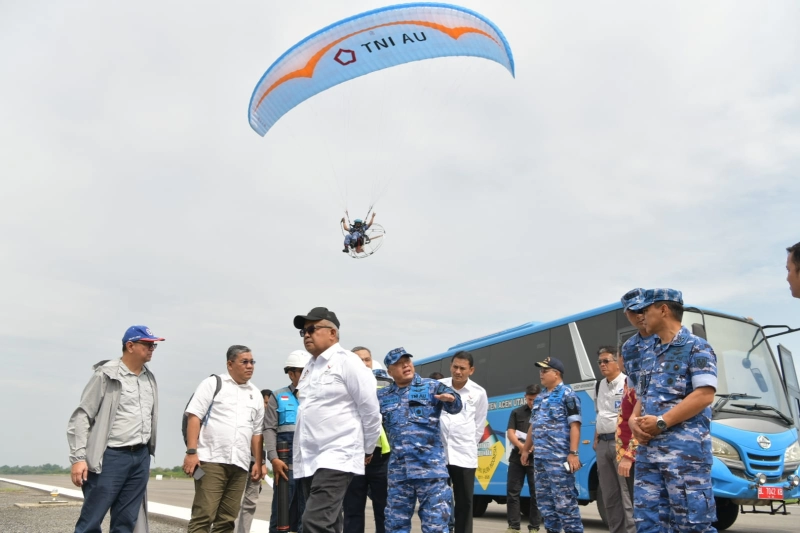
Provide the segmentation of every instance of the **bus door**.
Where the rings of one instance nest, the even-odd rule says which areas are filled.
[[[778,345],[778,351],[783,377],[787,390],[792,413],[794,418],[796,427],[800,430],[800,383],[798,383],[798,377],[791,352],[783,345]]]

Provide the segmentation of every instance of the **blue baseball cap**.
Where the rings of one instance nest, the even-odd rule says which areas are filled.
[[[631,308],[636,305],[644,301],[646,291],[642,288],[634,288],[621,297],[621,302],[623,306],[623,310],[632,310]]]
[[[551,368],[559,371],[563,377],[565,373],[565,369],[563,363],[558,359],[554,357],[548,357],[543,361],[535,363],[535,366],[542,368]]]
[[[644,300],[638,304],[631,306],[631,310],[637,311],[642,310],[652,305],[657,302],[666,301],[671,301],[683,305],[683,300],[681,291],[667,288],[658,288],[656,289],[650,289],[646,290]]]
[[[160,341],[166,340],[155,335],[154,335],[150,329],[143,325],[135,325],[128,328],[125,333],[122,340],[124,346],[127,342],[140,341],[147,341],[151,342]]]
[[[388,352],[384,359],[384,364],[387,368],[391,365],[396,363],[400,358],[404,356],[413,357],[413,355],[409,353],[403,348],[399,347]]]

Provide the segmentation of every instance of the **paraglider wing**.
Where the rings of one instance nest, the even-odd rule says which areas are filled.
[[[301,102],[322,91],[348,80],[386,68],[418,60],[450,56],[470,56],[489,59],[502,65],[514,76],[514,63],[510,47],[498,27],[478,13],[458,6],[433,3],[412,3],[381,8],[348,18],[327,27],[313,34],[286,51],[266,72],[256,86],[249,104],[249,119],[251,127],[262,136],[286,113]]]

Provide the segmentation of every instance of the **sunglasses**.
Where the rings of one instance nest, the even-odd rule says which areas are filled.
[[[149,342],[131,341],[135,344],[139,344],[148,347],[149,350],[154,350],[159,346],[153,342]]]
[[[256,363],[256,361],[252,359],[245,359],[238,362],[245,366],[251,365],[255,365]]]
[[[598,365],[607,365],[615,361],[612,359],[598,359],[597,362]]]
[[[316,330],[321,329],[333,329],[332,327],[328,326],[315,325],[311,325],[304,328],[299,329],[299,336],[304,337],[306,333],[311,336]]]

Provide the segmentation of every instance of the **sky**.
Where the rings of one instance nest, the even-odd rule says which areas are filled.
[[[0,4],[0,258],[0,358],[0,417],[6,429],[0,443],[0,464],[69,464],[65,428],[96,362],[119,356],[122,333],[132,324],[145,324],[165,339],[149,364],[160,384],[159,444],[154,466],[180,465],[184,451],[179,422],[185,404],[203,377],[225,371],[224,356],[230,344],[250,345],[257,363],[252,383],[274,390],[289,383],[281,368],[289,352],[303,347],[291,318],[323,305],[339,315],[343,346],[366,345],[379,357],[400,345],[419,357],[440,353],[455,344],[533,320],[550,320],[614,302],[631,287],[673,287],[683,291],[686,302],[754,318],[758,323],[800,325],[800,300],[791,299],[785,277],[786,247],[800,241],[796,207],[800,184],[800,4],[793,2],[569,2],[461,0],[460,4],[483,14],[500,27],[514,52],[516,77],[495,63],[478,58],[446,58],[403,65],[337,86],[288,112],[263,139],[248,127],[247,108],[253,88],[271,63],[296,42],[334,21],[393,2],[374,1],[72,2],[6,0]],[[342,253],[341,216],[363,217],[377,189],[376,219],[386,230],[386,245],[366,260],[352,260]],[[800,332],[779,339],[800,360]]]

